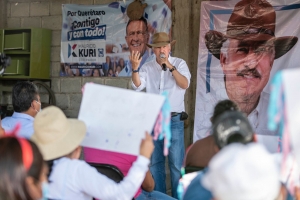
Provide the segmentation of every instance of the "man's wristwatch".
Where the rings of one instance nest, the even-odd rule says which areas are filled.
[[[140,71],[138,69],[136,70],[132,70],[132,73],[136,73]]]
[[[175,70],[176,70],[176,67],[174,65],[173,68],[169,70],[171,73]]]

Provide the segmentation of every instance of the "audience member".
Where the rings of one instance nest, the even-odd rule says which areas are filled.
[[[215,200],[275,200],[279,195],[280,191],[279,172],[276,166],[275,162],[270,153],[269,154],[263,145],[257,143],[247,144],[248,145],[238,144],[232,144],[222,150],[215,156],[214,156],[209,164],[209,169],[202,179],[202,184],[212,192]],[[218,125],[218,129],[222,129],[222,127]],[[222,140],[219,144],[222,145]],[[226,132],[220,131],[224,134]]]
[[[0,120],[0,138],[5,135],[5,130],[3,129],[1,119]]]
[[[45,198],[47,190],[48,183],[47,182],[47,167],[40,152],[37,147],[34,143],[23,138],[17,138],[13,136],[8,136],[0,138],[0,196],[0,200],[37,200]]]
[[[215,141],[213,135],[210,135],[205,138],[201,139],[197,141],[191,146],[186,155],[185,164],[185,166],[195,167],[201,169],[207,167],[208,164],[211,158],[216,154],[215,147]],[[232,101],[228,99],[227,100],[223,100],[218,102],[215,107],[214,109],[213,116],[210,118],[213,125],[218,117],[222,114],[227,111],[238,111],[239,109],[236,104]]]
[[[227,111],[221,115],[217,118],[213,125],[212,131],[215,142],[214,148],[216,153],[225,146],[234,143],[240,143],[244,144],[254,142],[255,140],[255,136],[251,126],[246,116],[242,113],[238,111]],[[184,195],[184,200],[196,200],[200,195],[202,200],[211,200],[212,196],[211,192],[204,187],[201,182],[202,179],[209,169],[205,168],[203,171],[199,172],[197,176],[192,180],[190,184],[187,188]]]
[[[93,77],[99,77],[100,75],[99,69],[93,69],[92,74]]]
[[[41,104],[40,97],[37,86],[33,83],[28,81],[22,81],[15,84],[12,91],[12,101],[14,112],[11,117],[5,117],[2,121],[2,126],[6,132],[11,131],[15,127],[17,123],[21,123],[21,128],[19,132],[18,136],[26,138],[30,138],[34,132],[33,128],[33,124],[34,118],[38,112],[40,112],[41,108]]]
[[[84,138],[86,131],[86,127],[83,121],[75,119],[67,119],[61,110],[55,106],[51,106],[46,108],[40,113],[37,116],[34,123],[34,133],[32,138],[40,148],[45,160],[51,162],[50,166],[49,185],[49,199],[90,199],[93,197],[101,199],[131,199],[137,191],[145,177],[147,171],[150,158],[154,147],[152,138],[148,133],[145,138],[141,143],[140,150],[140,154],[129,171],[127,176],[120,183],[116,183],[112,180],[101,174],[95,169],[82,160],[78,160],[81,150],[80,144]]]
[[[85,161],[93,163],[101,163],[110,164],[115,166],[119,168],[124,175],[125,176],[127,175],[129,170],[134,162],[136,161],[137,157],[132,155],[125,154],[114,152],[101,150],[90,148],[84,148],[84,155]],[[170,200],[175,199],[165,194],[158,191],[154,191],[154,187],[155,183],[151,173],[149,169],[148,170],[144,180],[141,186],[141,187],[134,196],[135,200]]]

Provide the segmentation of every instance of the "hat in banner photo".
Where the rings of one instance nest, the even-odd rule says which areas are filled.
[[[273,7],[268,1],[264,0],[242,0],[236,4],[231,15],[227,25],[227,29],[225,34],[218,31],[212,30],[208,31],[205,35],[205,43],[208,50],[218,59],[220,59],[220,50],[223,44],[226,40],[230,38],[232,39],[252,41],[268,41],[274,44],[275,50],[275,59],[279,58],[289,51],[297,43],[298,39],[297,37],[293,36],[276,37],[275,34],[276,19],[276,15],[275,11]]]
[[[170,41],[169,35],[167,33],[163,32],[157,32],[159,33],[155,33],[152,37],[152,43],[147,44],[147,46],[151,48],[152,47],[160,47],[165,46],[169,44],[173,45],[174,44],[176,43],[176,40]]]
[[[256,143],[243,144],[235,143],[236,144],[231,144],[225,147],[213,157],[209,164],[207,173],[203,176],[202,182],[203,186],[213,193],[214,199],[231,200],[276,200],[280,191],[280,171],[276,165],[275,160],[262,144]]]
[[[147,6],[147,3],[144,4],[143,5],[141,0],[134,0],[133,2],[128,5],[127,12],[127,16],[128,16],[130,20],[139,20],[142,16],[143,18],[144,11]]]
[[[253,141],[254,133],[254,132],[246,116],[246,115],[241,112],[237,111],[227,111],[218,117],[213,125],[212,130],[215,141],[219,148],[222,148],[228,144],[229,137],[230,138],[236,136],[240,138],[241,138],[241,143],[245,144]]]
[[[37,114],[34,121],[34,133],[31,139],[36,143],[42,153],[45,161],[50,160],[58,158],[66,155],[72,152],[77,147],[80,145],[86,134],[86,126],[84,122],[80,120],[76,119],[68,119],[62,111],[62,110],[57,107],[53,106],[49,106]]]

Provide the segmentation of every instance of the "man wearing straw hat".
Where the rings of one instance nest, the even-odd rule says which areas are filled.
[[[227,97],[232,101],[236,102],[241,111],[247,114],[250,122],[258,135],[258,140],[264,143],[271,152],[277,149],[278,139],[272,132],[267,129],[267,110],[269,94],[263,91],[269,79],[274,60],[279,58],[288,52],[296,43],[298,38],[293,36],[275,37],[275,28],[276,14],[274,9],[270,3],[265,0],[242,0],[236,4],[228,22],[226,34],[212,30],[206,33],[205,37],[205,41],[207,48],[211,54],[219,60],[224,74],[224,80]]]
[[[135,51],[131,52],[130,59],[132,66],[132,86],[135,91],[140,91],[146,88],[146,91],[150,93],[160,94],[165,91],[168,91],[168,96],[171,106],[171,125],[172,139],[168,157],[171,175],[171,180],[172,196],[177,198],[176,190],[180,176],[180,169],[183,161],[184,153],[184,124],[183,120],[187,118],[184,105],[184,95],[186,90],[189,86],[191,76],[186,62],[182,59],[170,56],[171,47],[176,41],[171,41],[167,33],[163,32],[158,32],[153,35],[152,40],[152,44],[147,44],[147,46],[153,49],[156,59],[145,63],[139,71],[139,67],[141,60],[140,52]],[[155,149],[152,156],[150,169],[155,181],[155,190],[166,193],[165,176],[165,159],[163,153],[163,141],[154,141]]]

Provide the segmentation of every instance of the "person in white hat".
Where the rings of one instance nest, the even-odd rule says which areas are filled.
[[[274,200],[279,196],[280,190],[279,172],[274,159],[261,144],[256,143],[246,144],[237,144],[232,144],[224,148],[215,156],[213,158],[209,164],[209,169],[205,176],[203,177],[202,184],[212,192],[215,200]]]
[[[148,170],[149,161],[154,147],[152,138],[148,133],[145,138],[141,143],[140,150],[140,154],[125,178],[120,183],[116,183],[112,180],[101,174],[95,169],[82,160],[78,160],[81,150],[80,144],[84,138],[86,133],[86,127],[83,121],[75,119],[67,119],[63,112],[55,106],[51,106],[46,108],[36,116],[34,123],[34,133],[31,139],[38,145],[46,161],[51,161],[49,177],[49,199],[64,199],[89,200],[93,197],[100,199],[118,199],[123,200],[132,198],[142,183]]]

